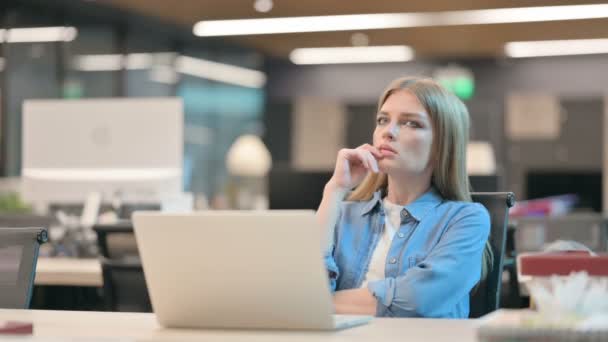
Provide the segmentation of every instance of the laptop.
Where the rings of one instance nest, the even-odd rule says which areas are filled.
[[[354,315],[334,315],[327,273],[322,258],[323,233],[316,221],[314,211],[211,211],[183,214],[172,214],[157,212],[136,212],[133,216],[134,229],[152,305],[160,326],[172,328],[217,328],[327,330],[341,329],[367,323],[373,317]]]

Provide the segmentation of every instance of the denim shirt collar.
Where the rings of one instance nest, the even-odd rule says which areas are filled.
[[[435,208],[444,200],[435,188],[431,187],[428,191],[411,203],[402,207],[417,221],[420,221],[427,215],[430,210]],[[372,198],[362,207],[361,214],[362,216],[368,214],[374,209],[382,206],[382,200],[386,194],[386,189],[380,189],[374,193]]]

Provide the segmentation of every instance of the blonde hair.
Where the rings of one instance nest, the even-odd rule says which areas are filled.
[[[402,77],[391,82],[380,97],[378,103],[378,112],[389,96],[402,89],[414,95],[425,109],[429,116],[433,129],[433,142],[430,160],[433,167],[432,184],[446,200],[471,201],[468,177],[466,171],[466,150],[469,134],[469,115],[466,107],[457,97],[430,78],[408,77]],[[383,173],[370,173],[363,181],[351,194],[347,200],[362,201],[369,200],[377,190],[387,187],[388,179],[387,175]]]

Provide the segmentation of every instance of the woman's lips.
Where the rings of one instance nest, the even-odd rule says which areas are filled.
[[[398,154],[395,151],[387,148],[381,148],[383,147],[379,148],[380,153],[385,157],[394,157]]]

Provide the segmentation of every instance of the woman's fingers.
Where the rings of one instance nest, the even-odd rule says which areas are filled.
[[[379,172],[376,153],[380,152],[372,146],[367,144],[367,146],[363,145],[356,149],[345,149],[342,151],[345,159],[352,163],[357,163],[362,165],[366,169],[373,172]]]
[[[369,166],[369,170],[375,173],[379,172],[378,165],[376,160],[372,153],[369,151],[364,151],[365,155],[366,158],[370,167]]]
[[[361,162],[366,169],[370,170],[372,166],[371,167],[370,162],[366,153],[362,150],[356,150],[358,157]]]
[[[358,149],[363,149],[368,151],[377,159],[382,159],[383,156],[382,155],[380,151],[375,147],[369,144],[366,144],[359,146]]]
[[[380,172],[379,171],[379,169],[378,162],[374,156],[371,152],[369,152],[368,157],[368,158],[370,162],[371,170],[376,173]]]

